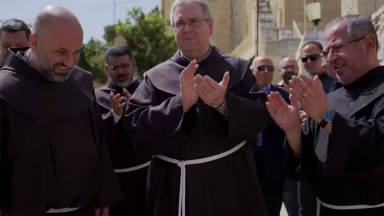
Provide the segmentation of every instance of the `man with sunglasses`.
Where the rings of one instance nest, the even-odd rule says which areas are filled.
[[[337,90],[326,95],[318,75],[311,79],[305,76],[293,77],[291,83],[293,87],[292,96],[292,106],[284,102],[279,94],[272,93],[267,104],[268,109],[275,121],[286,133],[291,169],[295,170],[300,166],[316,196],[318,201],[317,207],[319,216],[371,216],[384,215],[384,87],[384,68],[380,65],[377,55],[379,45],[376,29],[370,18],[359,15],[349,15],[337,18],[327,25],[325,32],[326,40],[323,54],[336,74],[343,86]],[[299,126],[299,110],[294,101],[299,101],[309,117],[304,132]]]
[[[283,147],[285,136],[284,131],[271,119],[264,131],[260,133],[256,141],[252,143],[256,164],[257,175],[267,211],[269,216],[279,216],[283,199],[284,183],[285,179],[283,163]],[[267,94],[277,91],[281,94],[287,103],[289,103],[289,94],[283,89],[277,86],[271,85],[275,69],[272,60],[267,56],[256,56],[251,65],[251,70],[256,77],[257,85],[263,89]]]
[[[96,90],[96,97],[105,125],[107,147],[118,179],[125,199],[114,206],[110,208],[110,216],[130,215],[141,216],[145,216],[146,181],[148,168],[152,155],[147,151],[140,148],[136,148],[132,142],[130,132],[122,127],[120,120],[124,113],[128,100],[142,82],[134,76],[136,66],[136,62],[127,46],[123,45],[116,45],[109,48],[106,52],[106,70],[110,80],[107,85]]]
[[[304,67],[309,74],[311,78],[317,75],[322,83],[323,89],[326,94],[330,92],[335,85],[337,80],[329,75],[327,71],[326,63],[321,56],[321,52],[323,51],[323,47],[321,43],[317,41],[308,41],[303,45],[301,50],[302,54],[301,60]],[[316,197],[313,191],[305,178],[301,178],[298,184],[298,187],[300,210],[299,212],[300,216],[315,216],[316,212],[317,202]],[[301,113],[304,112],[305,117],[303,121],[307,121],[307,116],[304,111],[300,111]]]
[[[323,52],[323,47],[321,43],[317,41],[309,41],[304,44],[301,51],[302,53],[301,61],[302,61],[304,67],[311,77],[318,75],[323,86],[324,90],[327,94],[335,89],[331,88],[334,87],[337,80],[328,74],[326,64],[324,64],[324,60],[320,57],[322,50]]]

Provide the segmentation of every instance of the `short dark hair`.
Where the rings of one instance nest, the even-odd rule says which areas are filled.
[[[130,50],[127,46],[123,45],[115,45],[107,49],[106,54],[106,61],[108,64],[108,58],[111,57],[119,57],[127,55],[132,59],[133,59],[132,54]]]
[[[302,51],[304,47],[310,44],[316,45],[320,51],[321,53],[323,51],[323,47],[321,43],[317,41],[310,41],[306,42],[302,47],[301,49]]]
[[[26,36],[28,40],[31,33],[31,29],[21,20],[15,19],[9,19],[5,21],[4,21],[0,29],[0,38],[1,36],[1,32],[3,31],[8,32],[12,32],[12,33],[20,31],[24,31],[26,35]]]

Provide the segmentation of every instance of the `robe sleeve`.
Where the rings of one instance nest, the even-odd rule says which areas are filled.
[[[260,89],[256,84],[256,80],[254,76],[249,69],[248,69],[242,80],[238,85],[238,88],[240,88],[240,94],[238,95],[229,91],[227,92],[226,97],[226,105],[228,113],[228,138],[241,138],[245,140],[254,140],[258,137],[258,133],[262,132],[265,128],[271,118],[266,108],[267,94],[260,90]]]
[[[131,133],[133,143],[139,148],[146,148],[155,154],[163,154],[169,152],[177,145],[184,142],[185,134],[182,129],[182,124],[184,117],[183,107],[180,94],[162,101],[157,97],[159,93],[152,84],[148,77],[146,77],[142,84],[138,88],[132,96],[128,103],[126,115],[120,121],[124,128],[124,130],[129,130]],[[190,112],[196,109],[190,109]]]
[[[3,153],[2,151],[4,148],[4,140],[5,138],[3,132],[6,127],[4,127],[5,119],[4,109],[3,104],[3,100],[0,99],[0,170],[3,165],[2,163],[3,159],[2,157]],[[0,178],[1,180],[1,175]]]
[[[287,139],[285,139],[284,147],[285,151],[284,156],[284,162],[285,174],[287,178],[293,178],[299,180],[303,178],[308,176],[313,169],[314,161],[315,154],[313,149],[315,136],[314,137],[316,126],[314,119],[308,118],[306,122],[304,127],[301,132],[301,138],[302,154],[301,158],[297,158],[291,148],[289,143]]]
[[[98,196],[94,203],[95,207],[100,208],[108,207],[112,206],[119,201],[122,200],[123,196],[115,173],[112,164],[107,148],[105,138],[105,130],[101,113],[95,100],[93,108],[93,115],[95,127],[97,135],[96,136],[98,139],[97,143],[99,144],[98,149],[99,147],[99,154],[101,162],[100,189]],[[111,120],[113,123],[113,115]]]
[[[376,106],[371,119],[366,120],[363,122],[352,119],[337,113],[334,118],[332,124],[332,134],[329,138],[328,153],[325,169],[325,174],[332,176],[348,175],[353,176],[383,176],[384,170],[384,99],[381,99]]]
[[[106,144],[107,143],[109,143],[118,142],[120,138],[119,135],[117,127],[117,125],[115,122],[115,117],[113,114],[112,110],[110,111],[108,111],[102,114],[102,118],[104,123]]]

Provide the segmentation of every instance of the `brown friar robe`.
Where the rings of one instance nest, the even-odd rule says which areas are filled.
[[[310,117],[302,134],[302,157],[300,161],[295,158],[287,142],[287,149],[290,154],[289,166],[292,172],[301,164],[300,168],[317,196],[320,216],[375,216],[384,215],[384,67],[380,66],[370,71],[354,82],[346,85],[327,95],[329,108],[335,111],[335,116],[332,122],[332,134],[330,135]]]
[[[121,187],[124,194],[125,199],[110,209],[110,216],[122,216],[126,215],[139,216],[145,216],[146,183],[148,168],[147,164],[151,161],[152,155],[145,149],[137,148],[131,140],[131,135],[129,131],[124,129],[119,121],[115,123],[115,121],[110,104],[110,92],[124,96],[123,88],[122,88],[111,82],[109,82],[107,86],[104,86],[96,90],[96,97],[105,125],[106,137],[106,141],[113,165]],[[133,94],[140,84],[141,80],[135,79],[126,89],[131,94]]]
[[[0,71],[0,210],[14,216],[39,216],[52,209],[75,208],[82,207],[69,215],[95,215],[94,207],[107,207],[115,204],[123,197],[110,160],[104,139],[104,131],[102,119],[95,98],[91,74],[78,67],[74,68],[67,80],[61,83],[51,82],[44,78],[41,73],[29,65],[25,56],[26,49],[11,49],[8,53],[8,57],[3,67]]]
[[[179,77],[182,71],[190,63],[178,50],[172,58],[148,71],[143,82],[133,95],[128,105],[127,116],[120,121],[131,131],[133,142],[140,146],[152,149],[158,154],[174,159],[186,161],[214,156],[232,149],[244,140],[249,141],[256,139],[259,132],[263,131],[270,119],[265,104],[267,95],[256,86],[256,80],[250,70],[248,61],[222,53],[217,47],[213,47],[210,53],[199,65],[198,74],[211,76],[217,83],[221,81],[225,72],[229,70],[230,80],[226,95],[227,116],[208,106],[201,99],[184,115],[180,94],[180,86]],[[186,166],[186,172],[185,194],[185,215],[190,216],[266,216],[266,212],[258,183],[253,155],[250,144],[246,144],[231,154],[210,162]],[[150,166],[148,185],[146,215],[151,216],[175,216],[180,215],[178,209],[183,203],[180,195],[181,167],[183,163],[175,164],[154,156]]]

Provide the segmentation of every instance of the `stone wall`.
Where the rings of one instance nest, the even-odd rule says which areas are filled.
[[[384,65],[384,3],[383,6],[378,9],[375,13],[373,13],[371,17],[374,24],[375,25],[378,37],[379,44],[378,57],[379,60],[381,65]]]
[[[294,55],[293,55],[296,51],[300,43],[300,39],[283,39],[285,40],[270,41],[265,44],[265,55],[270,56],[273,61],[274,65],[276,69],[274,73],[273,82],[271,83],[276,84],[280,81],[281,81],[281,77],[278,70],[280,62],[284,57],[294,57]]]
[[[341,0],[341,2],[342,16],[350,14],[360,14],[366,16],[370,16],[376,11],[383,5],[384,5],[384,0]]]
[[[341,0],[341,7],[342,11],[341,15],[344,16],[350,14],[358,14],[358,0]]]
[[[232,25],[231,17],[232,17],[231,0],[208,0],[209,8],[210,6],[213,22],[213,34],[211,37],[212,43],[220,48],[223,52],[228,53],[232,51],[232,37],[231,33]]]

